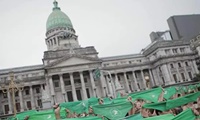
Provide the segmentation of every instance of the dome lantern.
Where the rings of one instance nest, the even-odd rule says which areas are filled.
[[[48,31],[52,29],[60,27],[73,28],[73,26],[70,19],[69,18],[65,13],[61,11],[60,7],[58,7],[58,2],[55,0],[53,3],[54,5],[52,13],[50,14],[47,20],[46,25],[46,30]]]

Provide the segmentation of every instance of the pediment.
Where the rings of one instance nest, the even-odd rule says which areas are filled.
[[[99,62],[101,62],[101,60],[97,58],[94,58],[81,55],[73,54],[72,55],[68,55],[51,63],[45,67],[60,67],[67,66],[80,65],[92,63]]]

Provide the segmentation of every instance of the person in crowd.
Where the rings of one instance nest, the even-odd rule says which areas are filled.
[[[30,119],[29,118],[29,116],[27,116],[23,119],[26,120]]]
[[[68,119],[69,118],[73,118],[74,117],[73,113],[71,113],[69,109],[65,109],[65,111]]]
[[[61,119],[60,114],[60,107],[58,103],[56,103],[53,107],[56,119],[57,120]]]
[[[101,98],[98,99],[98,104],[101,105],[104,103],[104,100]]]

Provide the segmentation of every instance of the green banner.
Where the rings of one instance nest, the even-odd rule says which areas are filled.
[[[147,100],[152,102],[157,103],[161,93],[162,93],[162,88],[158,87],[160,88],[156,88],[144,91],[136,93],[129,94],[129,96],[131,96],[133,100],[140,99],[142,99]]]
[[[25,117],[28,116],[38,113],[37,112],[36,110],[30,110],[28,111],[22,112],[17,114],[16,116],[17,120],[24,120]]]
[[[129,112],[132,107],[132,104],[130,102],[126,102],[124,103],[116,103],[112,104],[98,105],[93,106],[93,110],[95,114],[101,115],[106,117],[112,120],[114,120],[125,117],[125,115]]]
[[[31,115],[30,116],[28,120],[55,120],[55,115],[53,110],[48,110],[46,111],[41,111],[35,114]]]
[[[167,102],[166,106],[167,110],[180,106],[181,106],[188,103],[196,101],[199,96],[200,96],[200,92],[196,92],[196,93],[189,94],[182,97],[180,97],[176,99],[167,101]]]
[[[164,93],[164,97],[166,100],[170,99],[173,95],[177,93],[176,88],[174,87],[170,87],[163,89],[165,90]]]
[[[72,112],[74,112],[78,114],[84,113],[84,112],[88,113],[88,109],[89,105],[88,104],[88,100],[84,100],[86,101],[79,101],[73,102],[61,103],[60,106],[66,108],[70,110],[70,112],[74,113]]]
[[[196,118],[194,114],[191,109],[188,109],[184,111],[179,114],[172,119],[173,120],[195,120]]]
[[[196,92],[196,93],[189,94],[185,96],[175,99],[161,102],[157,103],[152,103],[143,105],[144,108],[153,109],[164,111],[180,106],[181,106],[188,103],[196,101],[199,96],[200,96],[200,92]]]

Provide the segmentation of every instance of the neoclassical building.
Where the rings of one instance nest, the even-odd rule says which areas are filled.
[[[58,7],[58,3],[54,0],[54,5],[52,13],[48,17],[46,25],[46,37],[45,41],[47,46],[47,51],[44,52],[43,60],[43,64],[30,66],[5,69],[0,70],[0,116],[9,115],[13,113],[13,107],[11,93],[7,91],[2,92],[3,86],[7,85],[10,79],[9,74],[12,70],[14,74],[14,81],[23,84],[24,90],[15,92],[15,99],[17,112],[34,109],[47,109],[57,102],[59,103],[64,102],[82,100],[92,97],[115,97],[118,91],[122,91],[127,93],[144,90],[149,87],[160,86],[160,85],[165,86],[191,81],[195,74],[199,73],[196,63],[196,57],[197,55],[196,48],[191,49],[191,42],[186,40],[185,41],[179,40],[167,40],[161,39],[155,40],[138,54],[134,54],[99,58],[97,50],[93,46],[85,47],[81,47],[78,41],[78,37],[68,16]],[[95,72],[99,72],[100,76],[99,78],[95,78]]]

